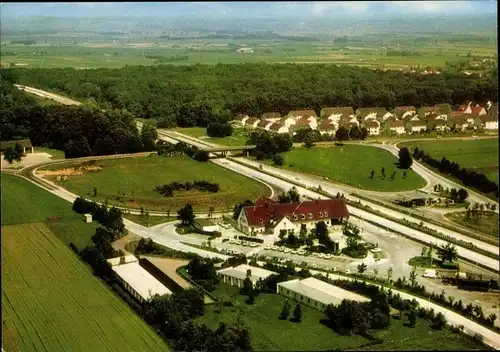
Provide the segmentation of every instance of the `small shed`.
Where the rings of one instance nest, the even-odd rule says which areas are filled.
[[[26,148],[31,149],[31,153],[33,154],[34,152],[34,148],[32,145],[31,141],[29,139],[25,139],[23,140],[15,140],[1,141],[0,144],[0,152],[3,154],[6,149],[10,147],[15,147],[16,144],[20,144],[23,149],[23,153],[26,154]]]
[[[220,230],[219,226],[210,220],[208,219],[195,219],[194,222],[194,226],[200,230],[202,231],[209,232],[219,232]]]
[[[84,214],[86,222],[87,223],[92,223],[93,219],[92,220],[92,215],[90,214]]]

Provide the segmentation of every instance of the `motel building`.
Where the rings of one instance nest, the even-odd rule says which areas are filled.
[[[345,299],[361,302],[370,302],[368,298],[352,292],[345,290],[313,277],[310,277],[302,280],[298,279],[277,283],[277,293],[281,295],[318,310],[324,311],[329,304],[338,305]]]
[[[298,203],[289,203],[281,204],[269,198],[262,197],[257,200],[255,206],[248,206],[243,208],[237,220],[237,226],[238,230],[248,235],[269,235],[264,237],[265,242],[271,242],[278,239],[281,230],[285,230],[289,232],[299,233],[302,227],[305,227],[308,231],[314,228],[318,222],[323,221],[328,226],[335,226],[340,227],[343,222],[348,219],[349,215],[344,199],[333,199],[306,201]]]
[[[243,287],[243,283],[246,278],[249,277],[254,287],[259,280],[263,280],[272,275],[277,275],[278,273],[268,270],[257,267],[251,266],[246,264],[242,264],[235,267],[228,267],[217,271],[217,274],[221,279],[224,283],[228,283],[232,286]]]

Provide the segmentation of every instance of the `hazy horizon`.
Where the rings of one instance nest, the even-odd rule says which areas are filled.
[[[352,18],[366,18],[411,16],[416,17],[422,16],[431,17],[436,16],[483,15],[497,15],[497,2],[492,0],[478,1],[375,1],[333,2],[291,2],[287,1],[275,2],[181,2],[103,3],[8,3],[1,3],[1,17],[29,17],[36,16],[85,18],[92,17],[179,17],[186,16],[203,17],[209,19],[262,18],[337,18],[341,19]]]

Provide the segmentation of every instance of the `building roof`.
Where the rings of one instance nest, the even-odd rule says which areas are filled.
[[[264,119],[263,120],[259,120],[261,121],[257,124],[257,127],[265,128],[269,123],[273,123],[272,122]]]
[[[108,262],[111,266],[120,265],[120,263],[124,264],[138,261],[138,258],[133,255],[128,255],[119,257],[112,258],[107,260]]]
[[[472,111],[471,114],[474,115],[479,115],[483,109],[486,111],[484,108],[485,107],[477,106],[473,108],[472,107]]]
[[[260,119],[255,117],[252,117],[248,118],[245,122],[245,124],[252,124],[252,126],[255,122],[260,121]]]
[[[375,120],[370,119],[366,121],[365,122],[364,124],[366,128],[376,128],[380,127],[380,124]]]
[[[321,121],[321,122],[317,127],[318,130],[323,131],[327,131],[336,130],[337,126],[337,125],[329,120],[325,119]]]
[[[376,113],[377,115],[377,117],[381,117],[385,115],[387,112],[388,111],[384,108],[374,107],[369,107],[365,108],[358,108],[356,111],[356,115],[360,117],[364,117],[371,113]]]
[[[130,263],[112,266],[112,270],[145,300],[147,300],[151,297],[156,294],[160,295],[171,294],[172,292],[153,276],[135,261]]]
[[[481,115],[478,117],[480,118],[482,122],[489,122],[498,121],[498,105],[492,107],[487,114]]]
[[[196,218],[193,222],[201,226],[212,226],[217,225],[212,220],[204,218]]]
[[[437,112],[441,114],[449,114],[451,111],[451,105],[447,103],[443,103],[439,104],[435,104],[434,107],[436,111]]]
[[[281,114],[278,112],[267,112],[262,114],[262,119],[281,118]]]
[[[302,280],[298,279],[277,283],[278,287],[283,287],[298,294],[326,305],[330,304],[339,305],[343,299],[347,299],[362,302],[369,302],[370,299],[350,291],[345,290],[313,277],[310,277]]]
[[[327,116],[339,114],[348,116],[349,115],[354,115],[354,111],[352,107],[328,107],[321,109],[321,114],[320,112],[321,117],[329,117]]]
[[[277,131],[281,128],[286,126],[285,125],[279,122],[276,122],[271,125],[269,129],[273,131]]]
[[[416,113],[416,108],[413,106],[398,106],[394,108],[394,110],[409,111],[415,111]]]
[[[252,226],[267,226],[278,223],[284,217],[288,217],[291,222],[328,220],[332,218],[347,218],[349,215],[344,199],[327,199],[323,200],[306,201],[298,203],[287,203],[283,204],[277,203],[267,203],[259,205],[243,207],[243,210],[249,225]],[[295,220],[294,216],[298,217]]]
[[[299,117],[300,116],[305,117],[309,117],[311,116],[316,117],[317,115],[315,111],[311,109],[305,109],[303,110],[293,110],[288,113],[289,116]]]
[[[249,116],[248,115],[242,114],[237,114],[234,119],[236,121],[241,121],[245,118]]]
[[[228,267],[217,271],[218,274],[222,274],[239,279],[244,280],[247,276],[248,269],[251,273],[250,279],[254,283],[260,279],[264,279],[272,275],[277,275],[278,273],[276,272],[257,267],[251,266],[246,264],[242,264],[235,267]]]
[[[417,120],[415,121],[409,121],[408,124],[410,128],[413,127],[418,127],[427,126],[426,122],[421,120]]]
[[[468,114],[460,114],[462,115],[451,117],[448,121],[453,125],[457,125],[455,124],[461,125],[468,124],[467,119],[471,116]]]
[[[387,122],[387,123],[390,129],[391,128],[404,127],[404,124],[402,120],[391,120]]]
[[[10,147],[15,147],[16,144],[20,144],[22,148],[32,148],[32,145],[30,140],[28,139],[25,139],[21,140],[15,140],[1,141],[0,144],[0,150],[4,151],[5,150]]]
[[[433,107],[425,106],[421,108],[425,113],[431,113],[435,111],[435,107]]]

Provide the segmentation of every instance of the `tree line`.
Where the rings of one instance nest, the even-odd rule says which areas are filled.
[[[264,112],[275,111],[285,114],[292,110],[308,107],[319,113],[321,108],[329,106],[351,106],[355,108],[377,106],[391,109],[396,106],[422,106],[445,102],[459,104],[466,100],[482,101],[495,100],[498,93],[497,76],[493,69],[480,77],[465,76],[447,69],[437,76],[420,76],[392,70],[385,71],[351,66],[340,66],[332,64],[312,65],[246,63],[242,64],[193,65],[128,66],[120,69],[77,70],[72,68],[42,69],[9,68],[4,70],[17,77],[15,82],[64,93],[74,98],[87,100],[103,109],[125,109],[136,117],[157,119],[160,127],[180,126],[184,127],[195,126],[205,127],[212,122],[226,122],[237,113],[245,113],[254,116],[261,116]]]
[[[125,110],[110,110],[104,112],[95,108],[76,106],[56,105],[40,106],[37,101],[28,96],[14,87],[9,77],[4,75],[4,69],[0,75],[0,132],[3,140],[12,140],[29,138],[33,145],[46,147],[65,151],[66,158],[141,152],[154,150],[157,136],[154,128],[146,123],[141,133],[138,132],[133,116]]]
[[[428,154],[416,147],[413,153],[414,158],[420,160],[433,167],[438,169],[440,172],[451,175],[457,178],[465,185],[474,187],[484,193],[489,194],[493,193],[498,199],[499,193],[499,189],[497,184],[487,178],[485,174],[461,167],[458,163],[451,161],[444,157],[440,160],[433,158]]]

